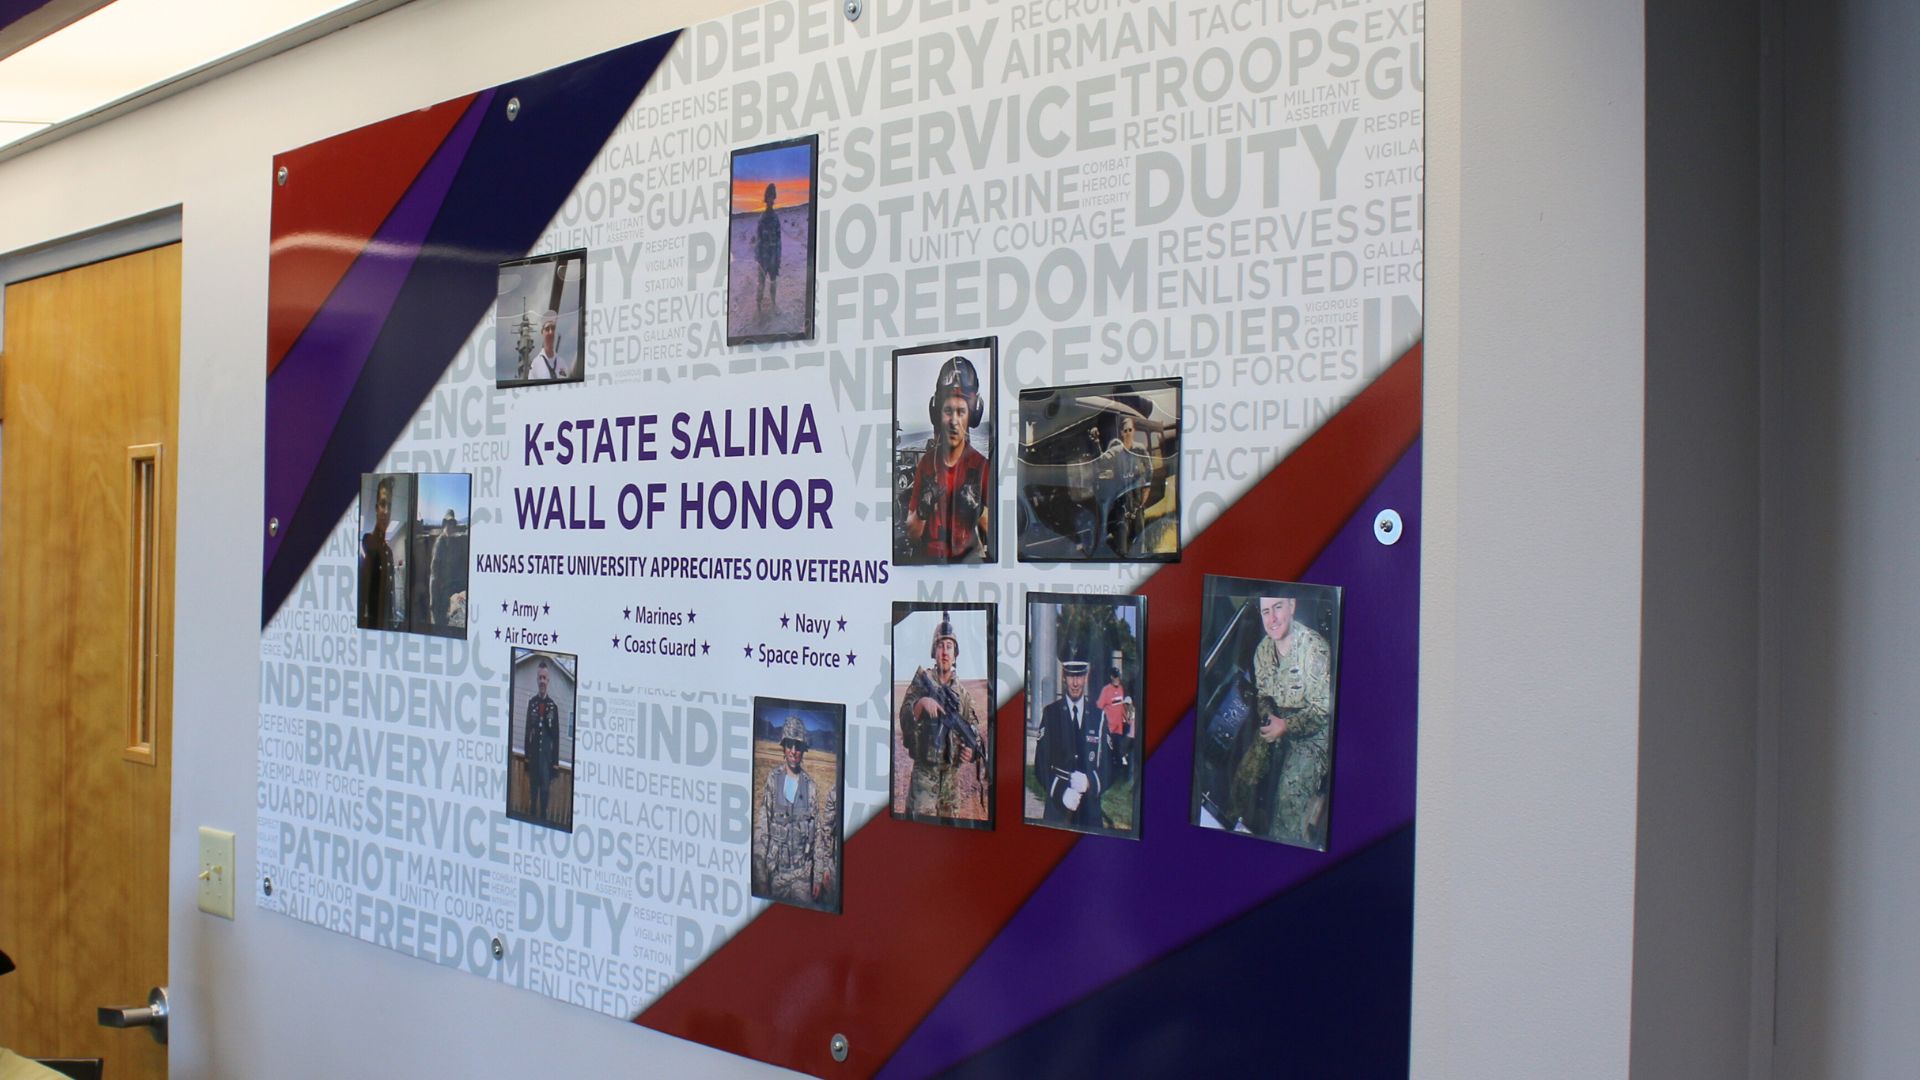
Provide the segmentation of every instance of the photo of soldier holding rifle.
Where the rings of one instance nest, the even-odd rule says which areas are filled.
[[[940,609],[932,630],[929,652],[933,665],[914,667],[902,690],[897,689],[896,732],[896,775],[893,815],[905,819],[981,828],[992,827],[991,734],[982,716],[982,701],[991,703],[993,680],[961,680],[958,669],[962,636],[967,637],[976,670],[981,656],[991,666],[991,609],[983,605],[952,605],[962,609],[958,620],[949,609]],[[915,611],[917,605],[895,604],[896,647],[910,638],[902,636],[935,617],[933,610]],[[896,678],[908,662],[896,652]],[[904,786],[897,780],[902,767],[907,771]]]

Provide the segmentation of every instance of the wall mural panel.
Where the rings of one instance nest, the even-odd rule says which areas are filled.
[[[1422,6],[1239,0],[865,3],[787,1],[652,39],[282,154],[275,162],[265,481],[257,904],[352,937],[755,1058],[825,1075],[1191,1074],[1252,1068],[1345,1076],[1405,1073],[1409,1025],[1420,487]]]

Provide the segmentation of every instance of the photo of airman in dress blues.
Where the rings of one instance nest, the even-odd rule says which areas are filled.
[[[893,603],[893,736],[891,742],[892,816],[899,819],[990,830],[994,824],[995,611],[992,604],[968,603]]]
[[[841,765],[846,722],[844,705],[775,698],[754,698],[754,799],[751,812],[750,893],[756,897],[837,914],[841,911],[841,851],[844,774]]]
[[[1331,809],[1341,589],[1331,586],[1207,576],[1205,585],[1192,810],[1195,825],[1232,831],[1322,852],[1327,848]]]
[[[984,338],[897,349],[893,354],[894,422],[893,560],[898,566],[996,562],[995,518],[997,338]]]
[[[512,653],[506,813],[511,818],[566,832],[573,832],[573,804],[575,693],[577,684],[577,657],[571,654],[514,647]]]
[[[1027,691],[1027,750],[1024,819],[1029,824],[1139,839],[1143,755],[1136,747],[1133,732],[1139,732],[1145,714],[1134,705],[1145,700],[1145,597],[1127,595],[1035,593],[1028,594]],[[1108,674],[1107,688],[1095,692],[1091,684],[1096,657]],[[1120,720],[1121,734],[1113,731],[1114,720]]]

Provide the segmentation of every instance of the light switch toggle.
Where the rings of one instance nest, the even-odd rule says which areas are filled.
[[[233,832],[201,826],[199,834],[198,908],[202,911],[230,919],[234,918],[234,889],[231,869],[234,863],[235,841]]]

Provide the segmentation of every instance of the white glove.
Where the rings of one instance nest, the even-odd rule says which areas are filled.
[[[1083,796],[1080,790],[1070,788],[1061,801],[1068,812],[1076,812]]]
[[[1076,796],[1089,789],[1089,779],[1084,772],[1075,771],[1070,778],[1070,787]]]

